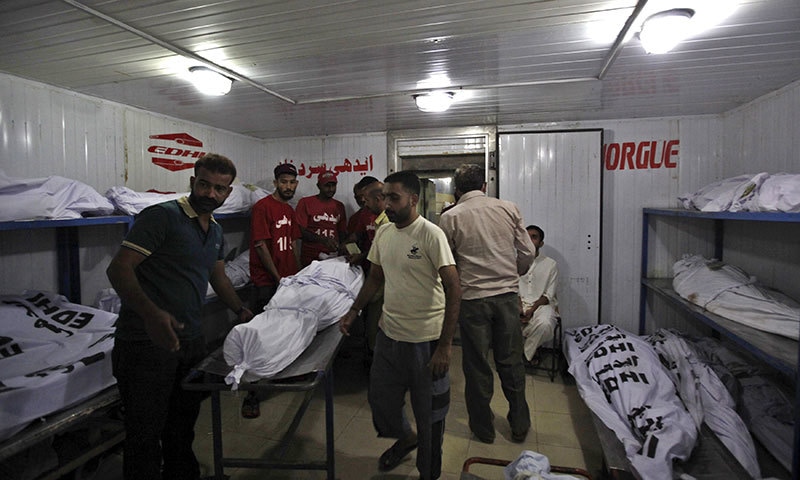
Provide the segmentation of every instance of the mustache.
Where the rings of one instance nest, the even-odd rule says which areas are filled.
[[[199,213],[211,212],[223,204],[211,198],[210,198],[193,195],[190,199],[192,204]]]

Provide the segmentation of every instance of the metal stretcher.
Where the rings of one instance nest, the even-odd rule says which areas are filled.
[[[297,470],[327,470],[327,480],[334,480],[333,389],[332,364],[344,337],[338,329],[338,324],[334,324],[319,332],[302,354],[275,377],[251,383],[241,382],[238,389],[258,392],[281,391],[305,391],[303,400],[281,442],[281,446],[274,458],[267,459],[257,458],[227,458],[223,456],[220,392],[230,390],[230,386],[225,383],[224,378],[233,369],[224,362],[221,347],[201,362],[195,368],[183,381],[183,387],[188,390],[211,392],[211,408],[213,441],[214,479],[221,480],[225,478],[223,472],[224,467],[232,467]],[[321,385],[325,388],[326,461],[291,462],[281,460],[289,448],[289,443],[309,405],[316,389]]]
[[[460,480],[482,480],[484,479],[469,472],[470,467],[476,464],[480,464],[504,467],[508,465],[511,461],[491,458],[477,457],[470,457],[463,463]],[[585,470],[580,468],[556,466],[551,465],[550,472],[556,474],[568,474],[570,475],[584,477],[589,480],[592,479],[591,475]]]
[[[752,478],[741,465],[704,422],[701,427],[696,445],[689,459],[684,462],[677,461],[674,465],[674,471],[676,476],[684,473],[694,478],[708,480],[743,480]],[[613,431],[602,422],[592,411],[591,417],[599,438],[603,453],[603,468],[609,479],[616,480],[634,480],[639,478],[633,471],[625,453],[624,447]]]

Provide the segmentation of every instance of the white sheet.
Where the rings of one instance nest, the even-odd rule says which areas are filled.
[[[736,211],[751,211],[796,213],[800,211],[800,174],[779,173],[773,174],[763,172],[756,174],[745,174],[725,179],[709,184],[690,194],[684,194],[678,197],[683,207],[687,209],[694,209],[706,212]]]
[[[241,288],[248,284],[250,280],[249,257],[250,251],[247,249],[238,255],[232,260],[225,262],[225,272],[232,284],[234,288]],[[213,289],[210,282],[207,289],[207,298],[215,297],[216,293]]]
[[[742,211],[742,205],[756,192],[758,187],[769,174],[763,172],[758,174],[745,174],[711,183],[703,187],[694,193],[678,196],[685,209],[695,209],[706,212],[733,211]]]
[[[576,477],[571,475],[551,473],[551,468],[549,459],[543,454],[529,450],[523,450],[517,459],[508,464],[504,469],[504,480],[579,480],[584,477]]]
[[[620,439],[632,467],[641,478],[656,480],[672,480],[672,463],[674,459],[687,459],[693,450],[697,437],[697,427],[678,397],[674,386],[651,346],[636,336],[610,325],[598,325],[565,330],[564,352],[569,364],[569,371],[576,380],[579,393],[587,405]]]
[[[760,470],[753,442],[745,424],[736,412],[735,402],[724,385],[710,367],[701,361],[690,344],[674,332],[664,329],[660,329],[646,339],[652,345],[676,388],[681,399],[693,418],[698,430],[704,421],[753,478],[761,478]]]
[[[4,440],[21,430],[32,421],[83,401],[115,383],[111,370],[111,351],[113,347],[114,324],[118,315],[68,302],[65,297],[48,292],[26,291],[19,295],[0,295],[0,440]]]
[[[135,215],[148,206],[180,198],[186,196],[188,192],[169,194],[146,192],[137,192],[129,188],[121,186],[116,186],[106,190],[106,196],[119,212],[129,215]],[[248,211],[254,203],[269,194],[266,190],[254,185],[246,184],[234,184],[232,192],[220,208],[216,209],[213,213],[220,214],[239,213]]]
[[[84,216],[91,216],[110,215],[114,210],[114,206],[110,202],[91,187],[78,181],[56,176],[31,179],[22,179],[9,177],[0,169],[0,221],[6,221],[40,219],[75,219]]]
[[[223,348],[225,362],[234,368],[225,380],[236,391],[241,380],[250,381],[271,377],[280,372],[300,355],[311,342],[316,332],[336,322],[351,306],[363,282],[363,273],[359,267],[350,266],[342,256],[322,261],[314,261],[296,275],[282,279],[277,291],[264,310],[247,323],[235,326],[227,336]]]
[[[737,399],[737,406],[743,420],[752,434],[787,470],[791,471],[794,438],[794,413],[792,399],[761,367],[751,364],[740,355],[724,347],[717,340],[709,338],[700,338],[692,341],[698,352],[720,377],[726,379],[725,384],[732,396]]]
[[[673,288],[681,297],[717,315],[759,330],[780,335],[797,340],[800,336],[800,304],[782,293],[758,285],[755,277],[750,276],[738,267],[714,260],[706,259],[699,255],[686,255],[673,266],[674,275]]]
[[[796,213],[800,212],[800,174],[779,173],[772,175],[764,181],[758,191],[758,195],[755,196],[748,206],[750,211],[780,212],[792,213]]]

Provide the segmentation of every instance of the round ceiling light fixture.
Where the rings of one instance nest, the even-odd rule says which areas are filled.
[[[689,35],[690,30],[689,25],[695,11],[688,8],[677,8],[656,13],[647,18],[643,24],[639,34],[639,38],[643,47],[647,53],[659,54],[668,52]]]
[[[455,97],[454,92],[448,91],[434,91],[428,93],[413,95],[417,108],[421,111],[429,113],[440,113],[449,109],[453,102]]]
[[[189,68],[191,79],[196,88],[203,93],[208,95],[219,96],[224,95],[230,92],[233,80],[230,78],[204,66],[194,66]]]

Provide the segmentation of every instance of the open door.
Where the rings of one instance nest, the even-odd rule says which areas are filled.
[[[545,231],[543,253],[557,261],[559,271],[558,300],[564,328],[599,323],[600,301],[602,158],[602,130],[591,130],[503,133],[498,136],[498,197],[518,204],[526,225],[535,224]]]

